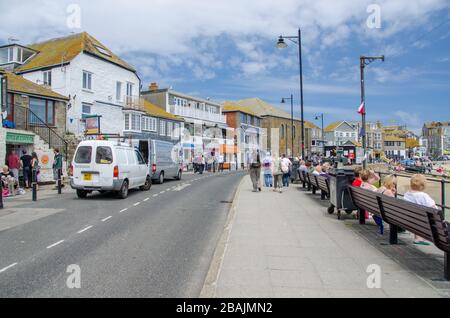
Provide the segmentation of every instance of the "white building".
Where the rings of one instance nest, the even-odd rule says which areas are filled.
[[[100,131],[105,134],[122,134],[124,129],[124,111],[128,113],[144,113],[143,101],[139,99],[140,80],[134,68],[116,55],[88,33],[83,32],[65,37],[53,39],[28,46],[33,53],[23,64],[15,68],[16,73],[33,82],[44,85],[61,94],[70,97],[67,113],[67,130],[79,136],[84,135],[85,129],[83,118],[90,115],[96,115],[101,116],[100,123]]]
[[[227,131],[226,117],[222,114],[223,106],[218,103],[206,98],[200,98],[177,92],[171,89],[159,89],[156,83],[152,83],[147,91],[141,91],[142,97],[161,108],[165,111],[174,115],[180,116],[184,119],[183,140],[183,156],[186,163],[190,162],[196,157],[203,154],[207,157],[212,157],[212,152],[216,156],[225,145],[233,140],[232,136],[227,138]]]

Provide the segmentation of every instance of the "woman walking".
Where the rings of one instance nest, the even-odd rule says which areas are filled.
[[[268,152],[263,160],[263,165],[264,181],[265,187],[272,187],[273,185],[272,168],[273,170],[273,161],[271,156],[269,152]]]

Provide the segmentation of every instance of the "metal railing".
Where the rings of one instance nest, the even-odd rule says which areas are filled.
[[[439,184],[440,188],[440,194],[441,198],[440,203],[435,204],[440,208],[441,208],[443,213],[444,217],[446,217],[446,210],[450,208],[447,204],[446,196],[447,194],[446,187],[450,182],[447,178],[443,178],[439,179],[435,177],[427,177],[426,180],[435,184]],[[385,172],[375,171],[380,177],[379,185],[381,186],[383,178],[383,176],[392,175],[397,178],[397,188],[398,186],[398,182],[399,178],[405,178],[410,179],[415,174],[410,174],[391,172]],[[396,196],[403,197],[405,193],[398,193],[397,191]]]
[[[67,156],[68,145],[64,138],[59,135],[56,131],[45,122],[41,118],[28,108],[20,105],[14,105],[14,123],[16,128],[24,130],[33,132],[41,138],[48,144],[51,149],[59,148],[63,155]]]

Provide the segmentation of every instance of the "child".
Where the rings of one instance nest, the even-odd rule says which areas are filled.
[[[437,208],[435,201],[426,193],[424,191],[426,187],[426,177],[420,174],[416,174],[411,178],[410,182],[410,186],[411,190],[407,192],[404,196],[405,200],[413,203],[433,208]],[[427,242],[422,238],[414,234],[414,244],[423,245],[431,245]]]

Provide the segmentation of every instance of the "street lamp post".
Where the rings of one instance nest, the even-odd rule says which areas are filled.
[[[381,60],[383,63],[385,59],[384,55],[380,56],[361,56],[360,59],[361,86],[361,105],[363,105],[362,114],[361,112],[362,118],[362,139],[364,155],[363,160],[363,168],[366,169],[367,165],[367,160],[366,156],[367,146],[366,123],[366,114],[365,91],[365,80],[364,73],[365,67],[376,60]]]
[[[325,148],[324,131],[324,115],[322,112],[321,114],[316,116],[315,119],[315,120],[319,120],[320,117],[321,119],[321,136],[322,152],[325,157]]]
[[[295,139],[294,132],[294,125],[293,106],[293,95],[291,94],[292,95],[288,98],[282,98],[281,102],[282,104],[286,103],[286,100],[290,100],[291,104],[291,147],[292,157],[294,157],[294,137]],[[286,155],[288,155],[287,153]]]
[[[304,115],[304,107],[303,92],[302,59],[301,29],[299,27],[297,36],[280,36],[277,43],[277,48],[283,49],[287,47],[287,45],[283,39],[287,39],[298,45],[299,63],[300,87],[300,99],[301,121],[301,151],[302,159],[305,159],[305,138]]]

